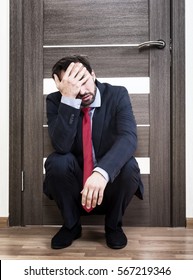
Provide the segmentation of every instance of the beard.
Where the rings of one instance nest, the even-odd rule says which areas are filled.
[[[82,107],[86,107],[93,103],[95,99],[96,95],[96,87],[95,85],[94,93],[92,92],[86,92],[83,94],[79,94],[78,93],[77,98],[82,100],[81,105]]]

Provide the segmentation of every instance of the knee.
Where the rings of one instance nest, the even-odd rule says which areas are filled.
[[[139,172],[139,167],[137,162],[135,158],[133,157],[126,163],[125,168],[127,168],[132,171]]]
[[[140,170],[137,162],[135,158],[133,156],[124,166],[121,171],[121,174],[120,174],[124,181],[126,180],[127,182],[130,181],[134,182],[138,182],[140,175]]]
[[[73,154],[69,153],[64,155],[62,154],[54,153],[49,156],[48,157],[45,163],[45,166],[46,174],[49,175],[58,177],[63,176],[68,173],[71,169],[73,169],[76,163],[76,159]]]
[[[123,193],[128,195],[129,193],[129,198],[130,196],[136,194],[141,200],[143,197],[143,184],[141,180],[140,170],[137,162],[135,158],[133,157],[125,164],[121,170],[120,174],[117,176],[116,181],[119,188],[120,189],[121,188]]]

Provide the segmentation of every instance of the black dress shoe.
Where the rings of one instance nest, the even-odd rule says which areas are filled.
[[[60,229],[52,239],[51,242],[51,248],[54,249],[60,249],[65,248],[71,245],[73,241],[74,240],[79,238],[80,236],[81,238],[81,233],[82,229],[81,225],[77,225],[70,230],[63,226]]]
[[[105,232],[106,242],[107,246],[113,249],[120,249],[124,248],[127,244],[127,238],[122,229],[123,228],[118,228],[117,230],[107,229],[105,229],[106,234]]]

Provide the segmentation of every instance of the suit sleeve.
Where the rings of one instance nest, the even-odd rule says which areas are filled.
[[[50,94],[49,96],[48,94],[46,101],[47,109],[48,129],[49,133],[52,143],[53,146],[56,151],[63,154],[70,152],[76,136],[78,120],[80,112],[80,109],[77,109],[65,104],[60,102],[60,100],[56,99],[54,95],[55,94]]]
[[[117,95],[121,96],[113,106],[115,106],[116,113],[114,117],[115,119],[115,135],[113,143],[109,149],[105,154],[98,162],[97,166],[103,168],[109,175],[111,183],[116,177],[119,173],[121,169],[126,163],[134,155],[137,145],[137,135],[136,122],[134,117],[132,108],[129,96],[127,90],[121,86],[121,92]]]

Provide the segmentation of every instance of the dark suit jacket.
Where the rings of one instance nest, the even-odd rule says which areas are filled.
[[[109,175],[111,183],[119,173],[121,169],[130,158],[134,155],[137,145],[136,124],[131,105],[130,99],[127,91],[124,87],[111,85],[106,83],[102,84],[97,81],[95,81],[101,95],[101,107],[95,109],[92,127],[92,139],[97,162],[97,166],[103,168]],[[80,109],[76,109],[60,102],[61,100],[61,92],[55,92],[47,95],[47,112],[49,133],[56,152],[64,154],[71,152],[75,155],[81,167],[82,165],[82,134],[81,130],[82,118],[82,113]]]

